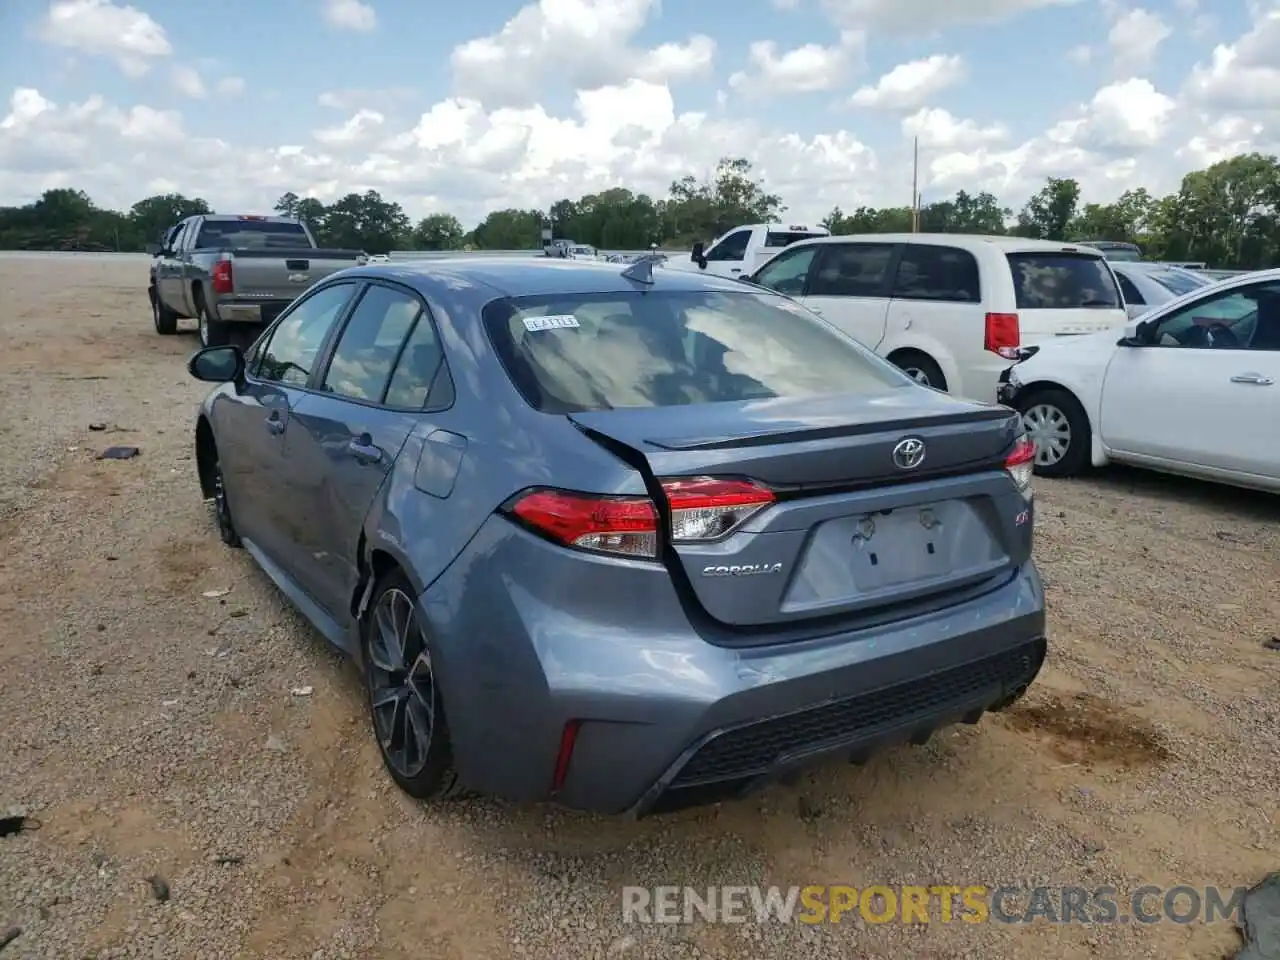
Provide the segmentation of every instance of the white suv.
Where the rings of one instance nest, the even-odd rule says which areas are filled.
[[[950,234],[874,234],[821,237],[795,242],[759,268],[749,280],[790,296],[929,386],[975,400],[995,402],[999,375],[1017,356],[1017,348],[1063,336],[1096,332],[1126,323],[1125,305],[1113,273],[1100,252],[1085,246],[1009,237]]]

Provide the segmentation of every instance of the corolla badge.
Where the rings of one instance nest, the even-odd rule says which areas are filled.
[[[908,470],[917,468],[925,461],[926,449],[922,440],[910,436],[900,441],[892,450],[892,460],[899,469]]]
[[[762,563],[760,564],[723,565],[709,565],[703,568],[702,575],[709,577],[732,577],[749,576],[780,573],[783,568],[783,563]]]

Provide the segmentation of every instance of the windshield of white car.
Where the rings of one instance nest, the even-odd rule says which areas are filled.
[[[1174,270],[1154,272],[1149,274],[1150,278],[1174,294],[1179,296],[1192,291],[1206,285],[1208,281],[1199,279],[1190,274]]]

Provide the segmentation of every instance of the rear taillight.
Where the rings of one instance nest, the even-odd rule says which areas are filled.
[[[1017,350],[1020,345],[1020,334],[1019,319],[1017,313],[987,313],[985,317],[984,350],[997,354],[1006,359],[1017,360]]]
[[[212,289],[219,294],[231,294],[234,288],[232,261],[228,260],[218,260],[214,265],[211,274]]]
[[[598,553],[643,559],[657,559],[659,515],[654,503],[647,497],[597,496],[573,492],[543,489],[533,490],[516,499],[505,511],[534,531],[562,545]],[[671,543],[711,542],[729,535],[758,512],[776,501],[773,492],[750,481],[702,477],[665,479],[660,482],[671,514]]]
[[[749,481],[699,477],[662,480],[662,487],[671,512],[672,542],[703,542],[716,540],[726,536],[738,528],[756,513],[775,502],[775,496],[770,490]]]
[[[1036,452],[1034,442],[1024,434],[1017,439],[1013,450],[1008,456],[1005,463],[1005,468],[1019,491],[1028,501],[1033,498],[1032,484],[1034,464]]]
[[[536,490],[526,494],[511,506],[509,512],[535,531],[563,545],[599,553],[647,559],[654,559],[657,555],[658,513],[648,497],[600,497],[562,491]]]

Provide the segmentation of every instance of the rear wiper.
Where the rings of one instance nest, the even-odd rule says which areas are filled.
[[[1081,302],[1080,306],[1085,308],[1092,307],[1113,307],[1117,305],[1112,301],[1097,299],[1089,299]]]

